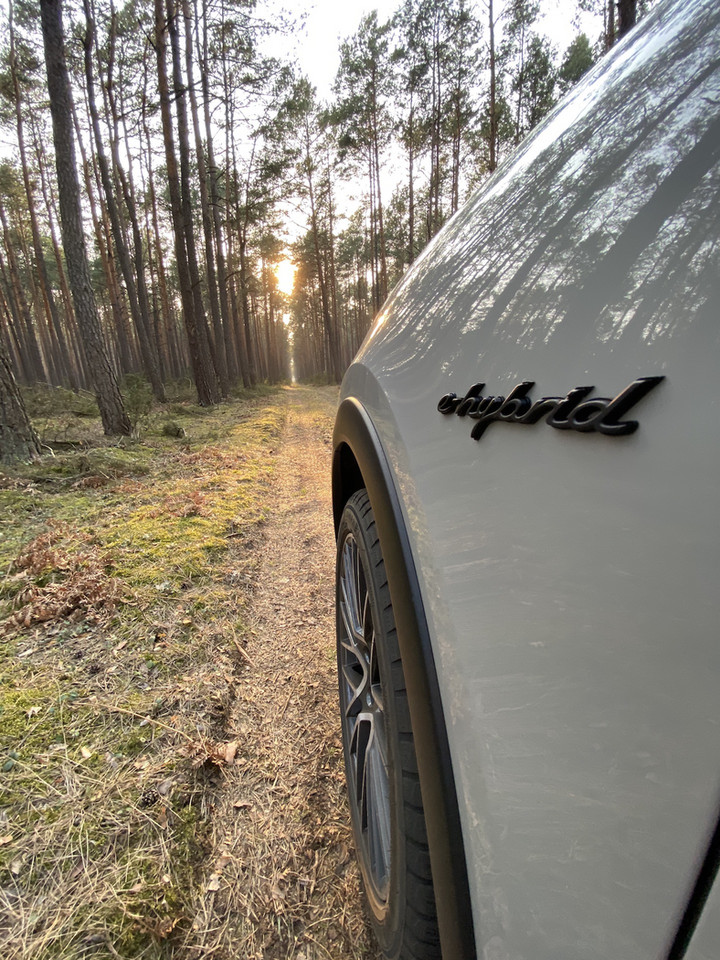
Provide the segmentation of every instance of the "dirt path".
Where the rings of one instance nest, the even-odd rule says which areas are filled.
[[[235,762],[227,767],[220,802],[213,815],[215,829],[211,868],[195,930],[202,931],[196,949],[203,955],[270,960],[293,957],[297,960],[375,960],[372,940],[361,907],[361,896],[348,822],[336,700],[333,587],[334,550],[330,502],[331,433],[337,390],[296,387],[287,391],[288,417],[280,448],[256,590],[250,608],[246,665],[239,675],[227,728],[228,739],[238,741]]]

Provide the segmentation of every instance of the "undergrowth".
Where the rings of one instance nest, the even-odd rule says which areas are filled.
[[[222,743],[225,712],[243,655],[243,612],[258,557],[275,449],[284,418],[284,403],[277,391],[258,391],[212,409],[197,407],[179,395],[163,408],[151,406],[141,384],[130,383],[140,438],[118,442],[103,438],[92,397],[37,390],[26,398],[47,454],[38,462],[0,472],[0,940],[7,960],[89,956],[133,958],[171,957],[196,924],[194,893],[203,879],[203,859],[215,781],[233,746]]]

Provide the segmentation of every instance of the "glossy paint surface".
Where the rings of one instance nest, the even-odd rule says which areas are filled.
[[[436,658],[462,815],[480,957],[490,960],[656,960],[670,942],[716,817],[720,788],[720,604],[718,600],[720,426],[720,7],[708,2],[662,5],[573,94],[449,225],[391,297],[344,382],[343,395],[358,397],[378,428],[403,500]],[[665,377],[627,416],[640,422],[635,434],[618,437],[554,429],[542,420],[534,424],[492,422],[479,441],[471,439],[472,419],[437,413],[439,398],[483,382],[483,395],[506,395],[521,381],[533,381],[532,399],[593,385],[590,397],[612,398],[639,377]]]

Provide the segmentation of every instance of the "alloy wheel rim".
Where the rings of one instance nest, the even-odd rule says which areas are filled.
[[[390,870],[391,840],[390,796],[384,699],[377,655],[376,633],[364,569],[357,543],[352,534],[348,533],[342,545],[339,574],[340,644],[340,668],[343,729],[348,748],[351,801],[362,849],[361,856],[366,868],[366,878],[376,899],[382,903],[387,900]]]

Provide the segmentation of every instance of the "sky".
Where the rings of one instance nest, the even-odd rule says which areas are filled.
[[[305,7],[307,18],[296,55],[302,69],[316,86],[320,99],[329,100],[333,83],[339,64],[339,43],[355,32],[362,18],[373,10],[377,10],[380,22],[387,20],[399,6],[400,0],[329,0],[308,0],[293,8]]]

